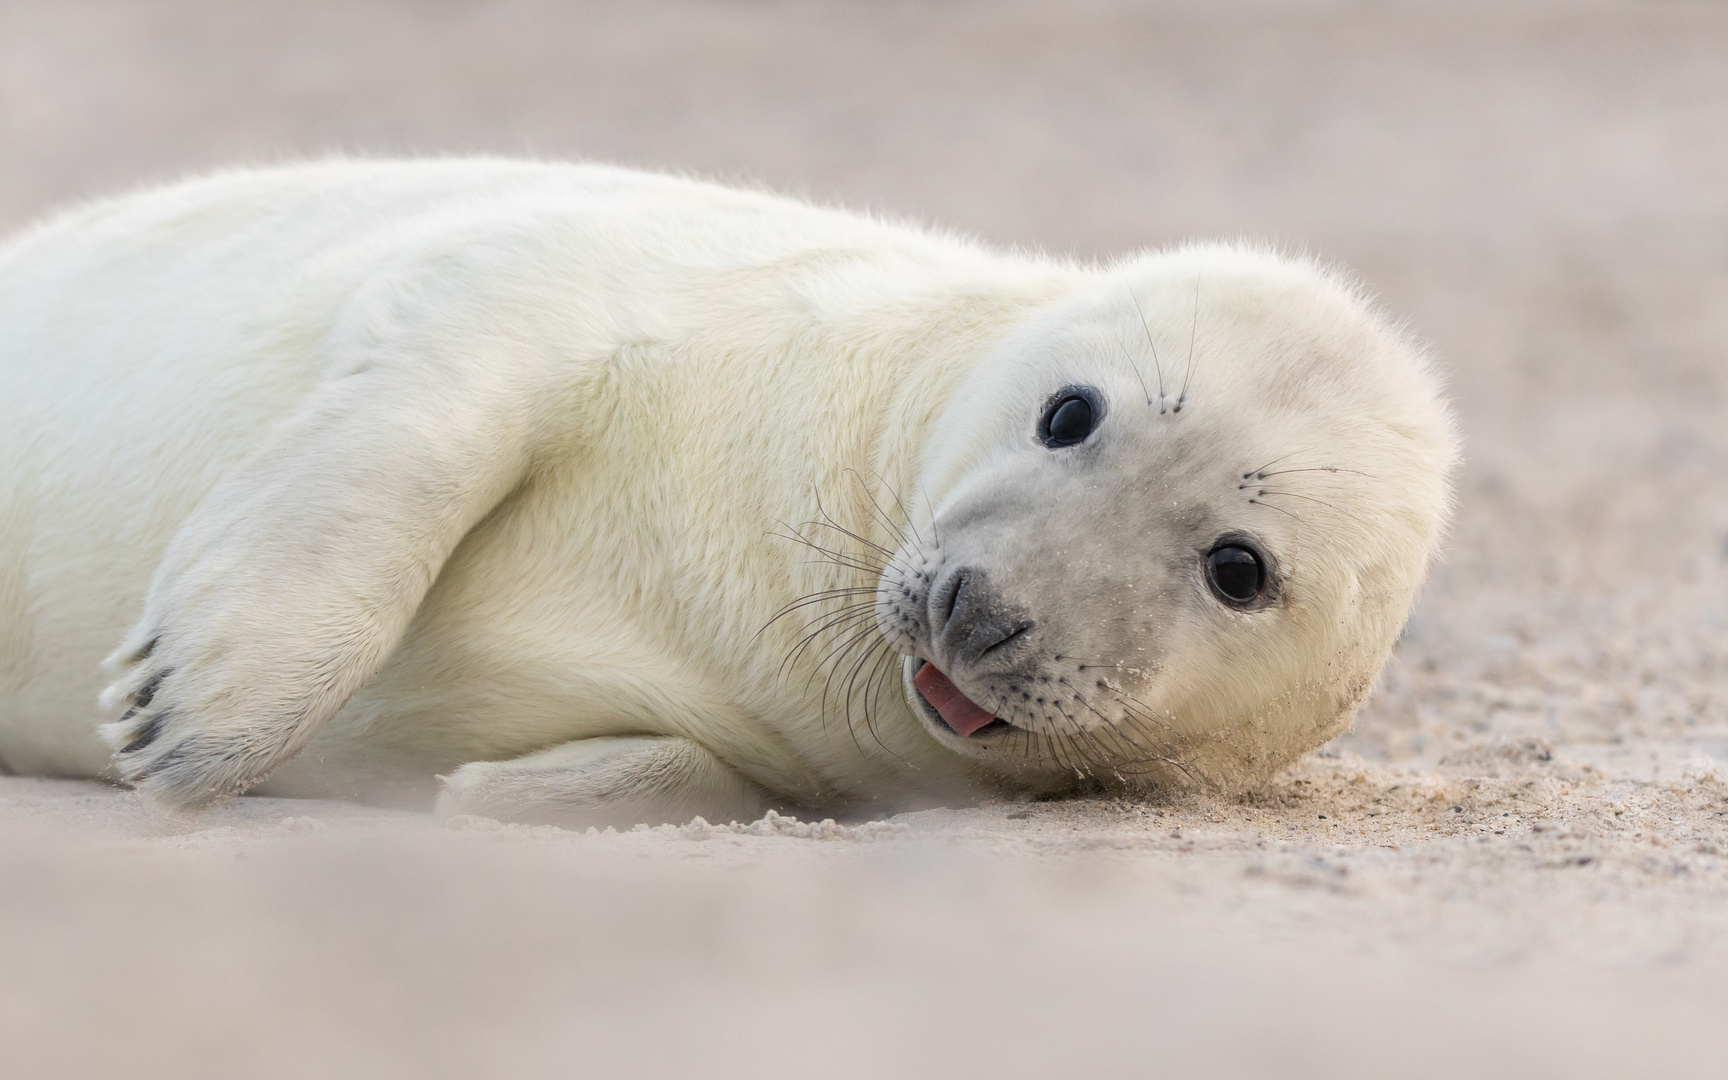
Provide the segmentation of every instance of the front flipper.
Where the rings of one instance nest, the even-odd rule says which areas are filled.
[[[447,557],[467,532],[523,479],[529,466],[535,392],[508,357],[463,347],[463,342],[372,341],[349,356],[348,374],[334,375],[202,501],[178,529],[153,579],[142,617],[107,665],[117,676],[101,697],[105,706],[126,713],[103,728],[119,775],[156,803],[188,807],[246,789],[296,753],[387,659]]]
[[[470,814],[506,821],[571,827],[682,824],[699,815],[714,822],[753,821],[774,805],[769,796],[699,744],[683,737],[599,737],[572,742],[509,761],[469,763],[447,777],[436,807],[441,817]]]

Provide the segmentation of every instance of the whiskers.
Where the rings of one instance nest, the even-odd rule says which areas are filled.
[[[808,695],[820,678],[819,710],[824,727],[837,715],[858,751],[866,753],[859,728],[885,753],[916,769],[885,743],[878,728],[884,695],[896,688],[900,657],[876,624],[877,586],[894,558],[893,541],[903,545],[917,531],[893,487],[882,482],[900,515],[897,519],[855,471],[847,470],[867,501],[869,525],[850,527],[835,518],[817,493],[815,518],[791,526],[783,521],[771,535],[806,549],[809,562],[834,568],[838,581],[799,596],[781,607],[758,632],[758,637],[785,618],[802,619],[801,634],[781,662],[777,675],[783,680],[804,665],[810,666],[801,689]]]
[[[1158,389],[1156,401],[1160,415],[1181,413],[1188,401],[1188,394],[1194,372],[1197,337],[1199,300],[1201,277],[1195,276],[1189,345],[1180,388],[1173,400],[1167,392],[1161,360],[1149,320],[1131,283],[1127,286],[1129,297],[1141,324],[1147,345],[1154,362]],[[1149,406],[1154,403],[1154,398],[1140,368],[1133,359],[1132,352],[1122,345],[1124,357],[1136,375]]]
[[[1283,513],[1301,523],[1303,517],[1289,504],[1282,505],[1266,500],[1291,499],[1322,506],[1367,527],[1369,523],[1354,511],[1317,495],[1288,490],[1288,485],[1296,481],[1274,479],[1280,477],[1296,477],[1321,480],[1335,478],[1343,481],[1352,476],[1377,481],[1375,476],[1361,470],[1330,464],[1308,465],[1291,465],[1281,468],[1273,468],[1309,451],[1296,449],[1254,469],[1247,470],[1240,474],[1239,491],[1250,492],[1248,503]]]
[[[1130,284],[1128,291],[1130,299],[1141,322],[1154,363],[1158,386],[1158,400],[1160,415],[1166,411],[1166,395],[1161,363],[1149,324],[1138,298]],[[1147,405],[1153,404],[1153,400],[1140,369],[1134,362],[1131,353],[1124,348],[1124,353],[1146,393]]]
[[[1196,274],[1194,289],[1190,339],[1186,372],[1174,411],[1179,413],[1186,402],[1189,385],[1192,376],[1197,334],[1199,298],[1201,280],[1200,275]]]
[[[791,684],[819,713],[825,730],[838,722],[860,755],[891,758],[914,769],[902,726],[907,720],[901,686],[907,620],[923,620],[919,577],[936,548],[925,544],[921,530],[933,533],[934,523],[915,522],[891,485],[853,473],[849,478],[859,486],[839,508],[817,495],[811,519],[793,524],[781,522],[771,535],[800,549],[818,572],[801,574],[812,585],[779,608],[757,634],[786,643],[776,677]],[[1060,772],[1080,783],[1119,787],[1139,786],[1176,773],[1198,783],[1195,771],[1178,750],[1185,743],[1169,720],[1113,684],[1112,664],[1057,654],[1045,679],[1053,692],[1023,705],[1000,705],[1009,729],[993,739],[990,758],[1049,777]]]
[[[1073,694],[1073,701],[1091,713],[1100,723],[1089,726],[1054,701],[1066,729],[1055,733],[1065,744],[1070,756],[1080,757],[1084,774],[1098,779],[1101,770],[1121,783],[1130,783],[1132,777],[1174,768],[1192,782],[1199,781],[1190,765],[1177,756],[1175,746],[1179,742],[1172,724],[1132,696],[1103,680],[1099,688],[1114,698],[1114,718],[1089,702],[1087,694],[1063,677],[1055,680]]]

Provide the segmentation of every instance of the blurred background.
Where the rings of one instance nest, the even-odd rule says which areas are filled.
[[[244,830],[281,810],[158,841],[137,865],[13,853],[37,885],[0,885],[0,1003],[74,1045],[92,1009],[136,1046],[200,1051],[256,1075],[488,1075],[606,1061],[602,1076],[717,1064],[709,1049],[773,1031],[781,1057],[727,1059],[821,1076],[969,1070],[986,1058],[1005,1076],[1086,1064],[1088,1075],[1142,1076],[1159,1061],[1190,1075],[1452,1075],[1520,1062],[1525,1075],[1610,1074],[1717,1040],[1676,1067],[1721,1061],[1728,786],[1728,527],[1728,5],[1708,0],[1370,2],[1366,0],[850,0],[295,0],[0,0],[0,231],[66,204],[219,166],[330,154],[500,153],[603,160],[755,184],[1088,259],[1204,237],[1251,237],[1344,264],[1431,345],[1462,416],[1467,456],[1449,549],[1357,729],[1258,805],[1037,809],[1020,852],[1131,834],[1144,858],[1056,871],[974,866],[946,849],[848,868],[739,839],[719,881],[594,866],[549,837],[516,837],[519,860],[440,847],[387,860],[272,856],[261,873]],[[642,956],[652,972],[688,972],[691,954],[707,959],[676,991],[601,992]],[[262,969],[300,989],[280,1031],[266,1022],[283,999],[252,980]],[[116,965],[114,984],[66,976],[67,956]],[[164,970],[151,926],[170,926],[191,951]],[[11,782],[13,815],[47,811],[49,791]],[[1475,813],[1537,822],[1465,835]],[[97,834],[119,841],[148,831],[112,816]],[[1338,848],[1339,806],[1363,829]],[[5,970],[58,977],[51,995]],[[1037,1049],[989,1056],[1034,1031]],[[235,904],[277,929],[251,934]],[[175,1003],[218,1019],[185,1026]],[[124,1058],[147,1073],[174,1057]],[[642,929],[661,917],[685,937]]]

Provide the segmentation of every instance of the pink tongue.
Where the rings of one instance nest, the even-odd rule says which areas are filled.
[[[994,715],[974,703],[955,686],[950,679],[932,664],[926,663],[913,678],[914,686],[937,711],[950,728],[963,737],[967,737],[997,719]]]

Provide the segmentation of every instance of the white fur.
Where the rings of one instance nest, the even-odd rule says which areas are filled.
[[[1341,488],[1342,509],[1310,515],[1303,567],[1315,603],[1255,645],[1277,661],[1195,729],[1257,771],[1281,763],[1347,723],[1401,624],[1441,528],[1454,449],[1449,421],[1421,360],[1346,289],[1311,267],[1232,247],[1193,248],[1102,269],[1000,254],[951,238],[749,192],[602,167],[468,161],[324,164],[233,172],[91,206],[50,221],[0,250],[0,760],[16,772],[68,775],[120,774],[157,800],[184,806],[243,789],[421,802],[449,772],[444,808],[501,813],[499,798],[591,808],[637,775],[650,793],[685,775],[690,790],[636,807],[638,815],[726,814],[760,799],[831,805],[1012,783],[1051,786],[1051,770],[1003,768],[935,738],[895,690],[875,702],[868,731],[837,714],[819,649],[791,656],[811,612],[773,619],[788,602],[862,579],[773,534],[829,519],[887,550],[1002,460],[1063,350],[1119,324],[1132,291],[1156,336],[1175,354],[1197,335],[1258,451],[1286,447],[1384,476],[1372,488]],[[1181,662],[1206,670],[1241,647],[1194,645]],[[99,661],[113,673],[102,703],[118,720],[97,737]],[[1194,270],[1207,282],[1188,324]],[[1318,701],[1286,716],[1269,700]],[[897,494],[917,510],[874,511]]]

